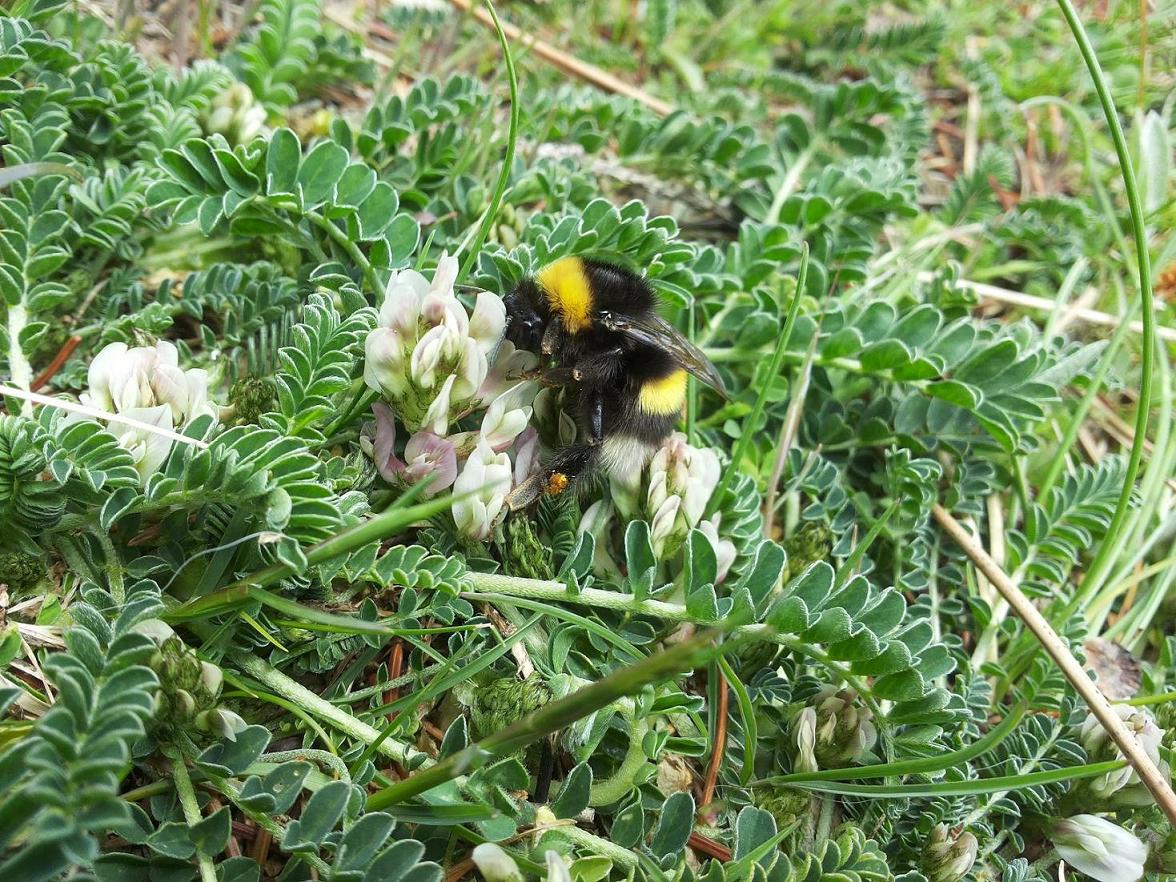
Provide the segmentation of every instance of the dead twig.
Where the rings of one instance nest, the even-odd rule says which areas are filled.
[[[1176,824],[1176,795],[1167,779],[1150,759],[1135,735],[1117,714],[1064,642],[1041,613],[968,531],[944,507],[935,504],[932,515],[953,541],[957,543],[980,571],[984,574],[1047,652],[1131,765],[1171,823]]]
[[[561,71],[584,80],[605,91],[623,95],[638,101],[660,115],[668,115],[674,111],[673,106],[593,65],[587,63],[537,38],[525,33],[518,27],[503,20],[501,26],[507,38],[512,41],[516,41]],[[485,26],[494,29],[494,23],[489,13],[482,7],[473,8],[469,0],[450,0],[452,5],[463,12],[470,13]]]
[[[726,749],[728,726],[729,696],[729,688],[721,672],[716,671],[718,678],[718,686],[719,696],[716,717],[716,729],[711,757],[709,763],[701,795],[700,806],[708,806],[713,799],[718,774]]]
[[[1053,300],[974,281],[961,279],[956,283],[962,288],[973,290],[984,299],[1029,309],[1051,312],[1057,308],[1057,303]],[[1118,327],[1122,319],[1118,316],[1087,308],[1074,308],[1072,312],[1072,319],[1086,323],[1107,327]],[[1160,326],[1156,330],[1160,339],[1170,342],[1176,342],[1176,329]],[[934,274],[930,272],[920,272],[917,277],[920,282],[925,283],[933,280]],[[1136,334],[1142,333],[1142,322],[1132,321],[1129,328]]]

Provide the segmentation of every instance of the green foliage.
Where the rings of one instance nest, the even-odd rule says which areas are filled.
[[[485,840],[507,849],[526,879],[615,880],[926,882],[928,848],[944,831],[980,846],[960,878],[1047,879],[1053,819],[1094,810],[1151,839],[1167,835],[1160,812],[1115,793],[1092,802],[1083,711],[1072,689],[932,514],[938,504],[964,522],[1076,650],[1094,635],[1121,643],[1149,695],[1168,692],[1173,651],[1160,635],[1174,576],[1165,546],[1176,435],[1152,421],[1152,459],[1128,511],[1123,546],[1091,569],[1124,487],[1113,409],[1142,378],[1132,328],[1108,346],[1062,300],[1120,316],[1134,260],[1102,129],[1081,123],[1096,110],[1052,10],[965,8],[943,17],[926,4],[708,3],[512,4],[507,19],[673,104],[670,112],[575,84],[518,42],[520,137],[509,145],[499,51],[475,19],[428,0],[382,5],[379,22],[340,26],[321,0],[260,0],[241,22],[213,3],[188,48],[202,56],[178,70],[152,56],[153,11],[119,25],[53,0],[21,0],[0,15],[0,372],[7,392],[0,427],[0,878],[442,882]],[[650,280],[664,314],[718,366],[730,399],[693,382],[677,440],[628,483],[620,468],[511,512],[504,495],[559,447],[574,438],[576,397],[552,388],[501,413],[489,407],[519,367],[495,331],[494,299],[549,262],[572,254],[621,264]],[[1163,108],[1165,32],[1140,33],[1134,9],[1109,8],[1094,34],[1124,107]],[[1171,261],[1169,170],[1158,157],[1171,120],[1156,110],[1134,122],[1157,262]],[[415,425],[394,391],[408,377],[439,410]],[[977,281],[1059,302],[1053,315],[1006,295]],[[102,420],[63,410],[80,397]]]

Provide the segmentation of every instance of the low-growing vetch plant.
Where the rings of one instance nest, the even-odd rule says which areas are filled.
[[[1131,323],[1137,277],[1172,264],[1169,32],[1118,7],[1089,25],[1123,115],[1138,185],[1123,186],[1064,16],[1044,4],[1021,18],[1002,11],[774,3],[588,4],[594,27],[570,35],[564,48],[676,103],[671,114],[578,84],[445,6],[393,3],[357,31],[318,0],[260,0],[243,16],[205,9],[190,37],[202,56],[178,69],[120,12],[25,0],[0,13],[0,373],[0,879],[340,880],[691,879],[1031,880],[1066,871],[1109,882],[1174,871],[1172,829],[1139,775],[984,574],[942,528],[943,513],[966,525],[1081,658],[1152,765],[1170,778],[1173,645],[1164,628],[1176,571],[1168,551],[1176,455],[1166,348],[1154,359]],[[577,434],[566,392],[520,378],[537,358],[504,342],[504,292],[543,265],[564,256],[596,257],[642,272],[661,296],[663,311],[718,366],[732,399],[692,383],[681,425],[646,465],[508,514],[505,497]],[[502,12],[539,34],[573,14],[567,0]]]

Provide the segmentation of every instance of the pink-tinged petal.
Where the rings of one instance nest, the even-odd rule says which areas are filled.
[[[402,395],[407,387],[407,378],[405,374],[403,339],[399,333],[388,328],[378,327],[370,332],[365,341],[364,379],[367,386],[389,398],[396,398]]]
[[[381,477],[390,482],[404,473],[406,465],[395,456],[395,422],[392,410],[382,402],[374,402],[372,408],[375,418],[375,436],[373,442],[373,459]]]
[[[469,335],[476,339],[484,354],[489,355],[502,338],[505,331],[506,319],[506,310],[501,298],[491,292],[480,291],[477,296],[474,310],[469,322]]]
[[[528,425],[518,436],[515,440],[514,473],[515,485],[520,484],[532,475],[539,468],[539,457],[540,451],[539,434],[536,428]]]
[[[459,401],[464,401],[472,398],[483,384],[488,370],[487,360],[485,355],[479,348],[476,342],[471,338],[466,337],[463,341],[463,348],[460,361],[457,367],[456,383],[454,391],[454,398]]]
[[[427,431],[422,431],[414,434],[406,444],[405,455],[408,464],[407,471],[411,481],[415,482],[431,475],[432,479],[425,491],[425,495],[430,496],[452,486],[457,476],[457,455],[455,445],[449,440]]]
[[[448,429],[450,417],[450,408],[455,378],[451,374],[445,381],[440,390],[429,406],[423,419],[420,428],[429,430],[438,435],[444,435]]]
[[[426,390],[436,384],[437,370],[442,360],[446,346],[448,331],[443,327],[439,326],[429,329],[414,348],[410,359],[410,374],[416,385]]]

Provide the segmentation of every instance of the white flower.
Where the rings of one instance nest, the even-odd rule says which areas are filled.
[[[167,437],[136,426],[112,422],[109,426],[118,438],[120,445],[130,452],[136,469],[144,481],[159,470],[170,452],[172,441]],[[170,409],[165,404],[154,407],[142,407],[129,409],[122,412],[124,416],[148,424],[169,430],[173,429]]]
[[[395,400],[407,390],[407,379],[404,374],[405,353],[402,347],[400,338],[392,328],[378,327],[371,331],[365,341],[364,381],[368,386],[391,400]]]
[[[538,364],[538,356],[525,350],[517,349],[509,340],[503,339],[497,349],[494,359],[478,392],[478,398],[482,403],[490,402],[517,383],[520,374],[533,368]]]
[[[453,486],[453,495],[457,497],[452,507],[452,512],[458,531],[471,538],[482,540],[489,537],[495,520],[501,512],[507,494],[510,490],[512,469],[509,457],[506,453],[495,453],[483,439],[479,441]]]
[[[651,536],[655,552],[660,555],[666,547],[682,540],[690,529],[700,526],[707,505],[719,481],[721,469],[717,455],[710,448],[696,448],[689,445],[682,433],[673,433],[650,459],[644,505],[644,514],[651,519]],[[631,488],[618,481],[622,506],[631,498]],[[716,555],[720,553],[716,523],[714,524]]]
[[[454,376],[450,375],[445,381],[428,407],[421,421],[420,428],[429,430],[438,435],[442,435],[447,432],[449,423],[452,392],[455,380]]]
[[[734,543],[729,539],[720,536],[719,527],[721,520],[721,514],[717,511],[710,519],[700,521],[697,528],[706,536],[716,555],[717,567],[716,584],[723,584],[735,560],[737,553]]]
[[[523,882],[523,876],[514,860],[506,851],[496,844],[487,842],[477,845],[471,854],[471,858],[486,882]]]
[[[573,882],[568,864],[560,854],[550,849],[545,852],[545,860],[547,868],[547,873],[546,882]]]
[[[815,772],[818,768],[815,756],[816,728],[817,721],[815,709],[811,707],[804,707],[794,722],[794,738],[797,749],[797,754],[794,763],[794,770],[798,772]]]
[[[183,425],[194,417],[205,414],[218,415],[218,409],[208,400],[209,375],[202,369],[183,370],[179,366],[179,354],[175,345],[167,341],[160,341],[153,346],[130,348],[119,342],[109,344],[96,355],[88,369],[88,389],[79,397],[83,403],[104,411],[120,414],[147,424],[170,430]],[[109,428],[119,437],[121,445],[131,452],[140,475],[144,480],[159,469],[170,451],[172,441],[164,436],[138,427],[112,422]]]
[[[1160,748],[1165,732],[1159,728],[1150,712],[1144,708],[1137,708],[1122,704],[1113,704],[1112,709],[1135,735],[1148,757],[1159,767],[1166,770],[1167,766],[1161,758]],[[1093,714],[1088,714],[1082,725],[1080,735],[1083,746],[1092,761],[1122,759],[1122,754],[1109,740],[1106,730]],[[1104,799],[1124,790],[1142,784],[1132,765],[1128,764],[1121,768],[1107,773],[1091,780],[1088,785],[1093,793]],[[1133,794],[1125,792],[1124,797],[1130,798]]]
[[[956,882],[966,876],[974,864],[978,851],[978,841],[971,832],[963,832],[957,839],[950,838],[948,827],[942,823],[933,828],[923,854],[923,868],[929,882]]]
[[[414,269],[395,272],[388,283],[379,312],[379,325],[369,333],[365,346],[364,382],[391,403],[406,428],[413,432],[423,429],[445,436],[451,423],[469,412],[479,402],[490,371],[489,358],[498,345],[505,327],[505,308],[500,298],[489,292],[479,292],[473,316],[469,316],[453,290],[459,267],[456,257],[442,255],[431,282]]]
[[[506,313],[505,306],[501,298],[489,292],[480,291],[477,296],[474,311],[469,320],[469,333],[477,342],[483,354],[488,356],[503,338],[506,324]]]
[[[535,399],[536,385],[531,382],[522,382],[505,391],[492,402],[484,415],[481,430],[481,436],[495,452],[505,451],[528,426],[532,413],[532,408],[529,403]]]
[[[169,341],[159,341],[155,346],[128,348],[125,343],[118,342],[109,344],[95,356],[88,370],[88,391],[80,395],[83,403],[109,412],[124,413],[132,409],[167,405],[171,411],[172,425],[181,425],[193,417],[204,413],[217,414],[208,399],[208,373],[201,369],[182,370],[178,363],[178,349]]]
[[[1111,821],[1091,814],[1081,814],[1055,823],[1050,837],[1062,858],[1074,868],[1100,882],[1134,882],[1142,877],[1148,849],[1139,838]]]

